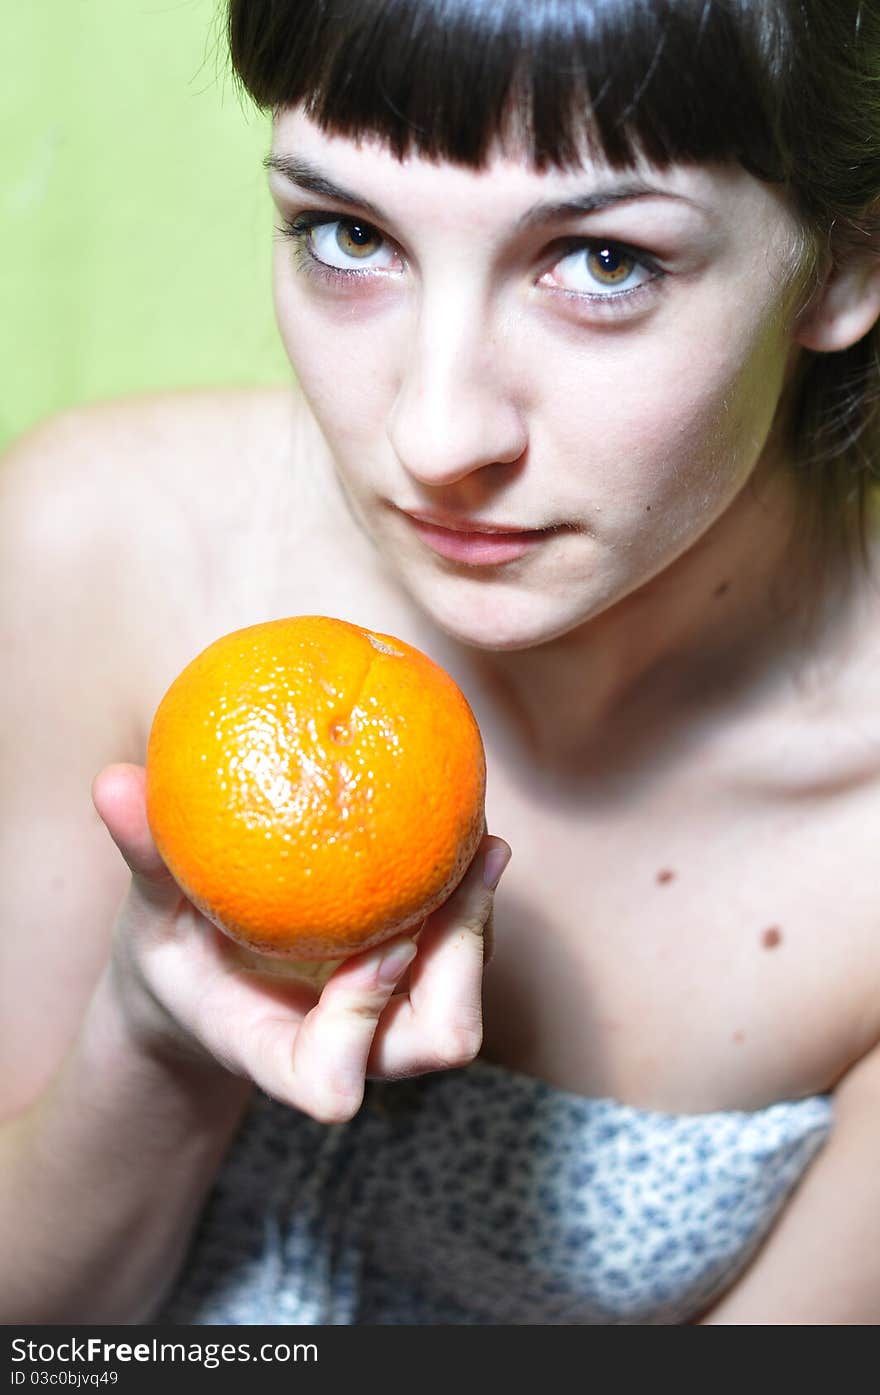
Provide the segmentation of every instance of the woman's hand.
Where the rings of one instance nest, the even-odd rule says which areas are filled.
[[[150,835],[145,808],[145,770],[140,766],[116,763],[99,772],[92,789],[94,805],[132,872],[131,885],[117,919],[110,975],[127,1023],[142,1049],[173,1058],[176,1054],[219,1066],[254,1083],[271,1096],[329,1124],[351,1119],[361,1105],[367,1075],[393,1079],[466,1064],[476,1056],[482,1042],[482,971],[491,951],[493,893],[511,851],[506,843],[486,834],[462,883],[444,905],[425,920],[415,940],[402,935],[340,963],[321,990],[247,967],[238,946],[209,922],[188,901],[163,862]]]

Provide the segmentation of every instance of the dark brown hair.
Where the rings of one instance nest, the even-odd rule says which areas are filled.
[[[229,0],[228,36],[235,75],[259,108],[273,110],[301,103],[323,129],[345,136],[376,134],[401,156],[411,153],[481,168],[494,144],[514,130],[537,168],[571,166],[587,150],[620,169],[645,156],[653,163],[736,161],[760,179],[786,186],[804,229],[795,292],[803,305],[837,260],[854,249],[880,251],[880,0]],[[880,471],[880,330],[876,326],[855,345],[836,354],[807,352],[788,409],[793,451],[822,538],[864,543],[868,494]]]

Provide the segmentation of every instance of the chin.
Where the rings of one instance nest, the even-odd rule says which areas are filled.
[[[514,586],[473,584],[463,596],[455,587],[447,591],[429,586],[407,587],[414,601],[438,628],[461,644],[484,651],[513,652],[536,648],[574,630],[591,618],[595,608],[573,610],[570,599],[564,602],[552,596],[523,593]]]

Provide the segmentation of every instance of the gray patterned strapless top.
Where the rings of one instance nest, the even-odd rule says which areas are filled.
[[[783,1102],[758,1111],[674,1115],[579,1096],[480,1060],[464,1068],[397,1082],[368,1082],[363,1108],[349,1123],[327,1126],[258,1093],[217,1177],[184,1271],[156,1321],[180,1324],[404,1325],[423,1324],[679,1324],[698,1316],[741,1273],[831,1129],[832,1107],[827,1095]]]

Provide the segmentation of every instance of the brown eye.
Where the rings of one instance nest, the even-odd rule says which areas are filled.
[[[382,240],[368,224],[352,221],[341,221],[336,224],[336,242],[339,248],[345,255],[357,258],[365,258],[378,250]]]
[[[330,217],[320,217],[315,221],[311,221],[304,232],[305,244],[312,262],[330,269],[361,277],[395,270],[397,265],[396,254],[390,243],[374,226],[355,218],[345,219]]]
[[[652,282],[659,281],[665,275],[646,258],[642,258],[619,244],[595,240],[574,247],[564,255],[542,279],[542,283],[583,297],[595,306],[604,301],[614,305],[633,304],[633,297]]]
[[[601,284],[613,286],[625,281],[631,273],[636,261],[617,248],[609,246],[591,249],[587,254],[587,264],[589,271]]]

